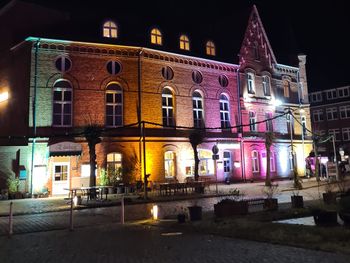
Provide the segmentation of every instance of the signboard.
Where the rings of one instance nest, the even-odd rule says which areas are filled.
[[[76,155],[80,155],[82,151],[82,148],[80,144],[71,142],[61,142],[49,146],[50,157],[51,156],[63,156]]]
[[[213,154],[212,157],[213,160],[218,160],[219,159],[219,155],[217,154]]]

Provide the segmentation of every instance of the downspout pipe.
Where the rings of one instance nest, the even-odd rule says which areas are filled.
[[[31,170],[30,187],[30,191],[32,197],[33,195],[33,176],[34,166],[35,146],[37,133],[36,116],[37,92],[38,72],[38,55],[40,42],[41,38],[38,38],[34,45],[35,49],[34,60],[34,75],[33,88],[32,111],[33,132],[32,148],[31,155]]]
[[[238,100],[237,104],[238,114],[238,125],[243,125],[242,124],[242,120],[241,104],[241,91],[240,74],[239,67],[237,70],[237,96]],[[243,132],[243,128],[240,126],[238,131],[241,135],[240,142],[241,165],[242,179],[245,183],[246,180],[245,171],[245,160],[244,151]]]
[[[137,111],[138,117],[138,124],[140,132],[139,143],[139,153],[140,177],[140,181],[142,181],[142,166],[141,162],[142,158],[142,146],[141,141],[143,138],[143,131],[141,123],[142,119],[142,109],[141,98],[142,100],[141,92],[142,90],[141,85],[142,81],[141,78],[142,68],[141,57],[143,53],[143,49],[142,47],[139,51],[138,58],[138,103],[137,107],[138,107]]]

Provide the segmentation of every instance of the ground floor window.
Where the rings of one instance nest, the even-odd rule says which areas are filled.
[[[226,173],[230,173],[231,169],[231,153],[226,151],[223,154],[223,162],[224,172]]]
[[[164,158],[165,176],[167,178],[171,178],[175,177],[175,153],[172,151],[167,151],[166,153],[165,151]]]
[[[254,152],[253,150],[251,155],[252,159],[252,171],[255,172],[259,172],[259,156],[258,152],[254,150]]]
[[[200,161],[199,164],[199,175],[213,175],[214,173],[214,162],[212,158],[212,152],[208,150],[199,150],[199,153],[198,153]]]
[[[54,170],[54,180],[57,181],[66,181],[68,176],[68,165],[55,165]]]
[[[109,153],[107,156],[107,173],[110,178],[112,177],[117,180],[121,180],[122,172],[122,154],[120,153]]]

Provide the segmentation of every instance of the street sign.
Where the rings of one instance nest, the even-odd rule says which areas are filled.
[[[212,151],[214,155],[217,155],[219,151],[219,149],[216,144],[212,147]]]
[[[213,160],[218,160],[219,159],[219,155],[217,154],[213,154],[212,157]]]

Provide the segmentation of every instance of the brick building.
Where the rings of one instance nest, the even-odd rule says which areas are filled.
[[[118,20],[104,18],[99,21],[101,27],[90,34],[98,34],[101,41],[92,42],[80,40],[72,41],[65,39],[62,33],[52,37],[47,33],[66,23],[72,29],[71,22],[65,13],[16,1],[12,1],[0,11],[0,29],[9,41],[1,44],[3,52],[0,64],[0,88],[9,92],[9,100],[1,105],[1,144],[0,148],[2,189],[6,178],[16,176],[21,178],[21,191],[39,192],[46,186],[53,195],[65,193],[64,188],[89,184],[89,149],[82,130],[90,124],[99,127],[101,142],[96,145],[97,177],[104,173],[122,169],[124,178],[129,176],[128,181],[142,180],[145,174],[150,174],[150,181],[157,182],[173,179],[181,181],[193,176],[194,159],[189,137],[194,128],[204,131],[204,141],[199,146],[199,175],[215,179],[211,148],[216,144],[220,148],[217,169],[217,179],[221,181],[264,180],[266,172],[265,132],[272,131],[275,135],[270,163],[273,177],[289,178],[294,164],[300,175],[304,175],[304,159],[311,150],[312,145],[308,134],[303,132],[302,124],[311,129],[306,75],[305,71],[306,55],[298,55],[299,63],[296,67],[278,64],[255,6],[250,13],[248,24],[239,53],[239,63],[219,62],[216,58],[218,48],[213,40],[207,40],[203,46],[204,55],[191,55],[191,39],[184,33],[177,39],[179,52],[164,51],[164,33],[156,26],[150,26],[146,36],[149,43],[139,46],[112,43],[120,36]],[[45,16],[36,15],[37,22],[18,28],[2,23],[14,15],[21,17],[24,11],[43,12]],[[285,113],[292,112],[293,116]]]

